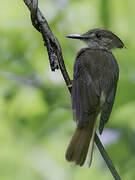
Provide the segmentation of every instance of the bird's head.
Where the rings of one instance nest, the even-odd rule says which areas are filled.
[[[70,34],[65,37],[71,38],[83,40],[89,47],[94,48],[94,47],[103,48],[110,50],[116,48],[122,48],[124,47],[124,43],[120,40],[120,38],[111,32],[112,31],[101,29],[94,29],[90,30],[86,33],[81,35],[77,34]]]

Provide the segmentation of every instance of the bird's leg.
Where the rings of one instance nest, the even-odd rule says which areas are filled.
[[[72,88],[73,80],[71,80],[71,84],[70,84],[66,87],[71,88]]]

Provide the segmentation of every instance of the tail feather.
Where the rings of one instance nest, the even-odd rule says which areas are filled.
[[[86,167],[90,167],[92,162],[93,149],[94,145],[94,141],[96,130],[96,123],[95,123],[92,136],[90,142],[88,152],[86,158],[85,163],[84,163]]]
[[[73,161],[78,165],[82,166],[86,161],[86,163],[88,167],[91,162],[92,155],[94,140],[96,127],[95,126],[95,119],[92,120],[94,121],[89,122],[89,124],[87,126],[80,128],[77,127],[70,142],[66,152],[66,159],[69,161]],[[88,157],[87,155],[88,153]]]

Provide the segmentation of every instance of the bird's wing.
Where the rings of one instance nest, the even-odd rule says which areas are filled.
[[[117,83],[119,75],[119,69],[116,61],[114,56],[111,53],[110,56],[108,60],[111,62],[109,63],[106,71],[108,70],[110,71],[108,76],[103,76],[104,79],[101,78],[102,85],[103,83],[107,88],[102,87],[102,90],[107,93],[105,93],[106,96],[105,101],[101,109],[101,113],[100,120],[99,130],[100,134],[101,134],[104,128],[105,122],[106,124],[109,119],[112,109],[114,102],[116,92],[117,88]]]
[[[82,50],[77,57],[75,62],[74,69],[74,75],[72,88],[71,99],[72,97],[72,102],[73,116],[77,123],[78,127],[82,127],[88,124],[88,123],[93,117],[97,111],[99,104],[99,84],[97,80],[93,80],[93,75],[92,71],[94,72],[94,68],[96,68],[93,63],[90,56],[89,57],[86,50],[84,51]],[[91,67],[93,67],[93,68],[91,72]]]
[[[109,119],[112,109],[114,102],[116,92],[117,86],[117,80],[116,83],[113,84],[113,86],[107,96],[101,112],[100,121],[99,130],[100,134],[101,134],[104,128],[104,126],[107,122]]]

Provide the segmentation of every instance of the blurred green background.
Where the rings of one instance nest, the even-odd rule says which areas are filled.
[[[41,36],[33,27],[30,20],[29,11],[22,0],[12,0],[10,3],[9,0],[1,0],[0,15],[0,111],[0,180],[83,180],[95,179],[106,180],[113,180],[112,176],[105,164],[97,148],[95,148],[92,165],[90,169],[78,167],[65,161],[65,151],[73,132],[75,124],[72,120],[72,115],[70,101],[70,96],[60,72],[51,72],[46,49],[44,48]],[[115,103],[111,117],[101,138],[119,173],[123,180],[135,180],[135,42],[135,9],[135,0],[130,0],[126,1],[120,0],[82,0],[39,0],[39,6],[47,19],[52,30],[59,40],[62,47],[66,65],[71,78],[72,78],[72,68],[76,52],[84,46],[82,42],[64,38],[65,35],[71,33],[83,33],[95,27],[107,28],[117,34],[124,42],[127,48],[122,50],[115,50],[114,53],[118,61],[120,69],[120,76]]]

